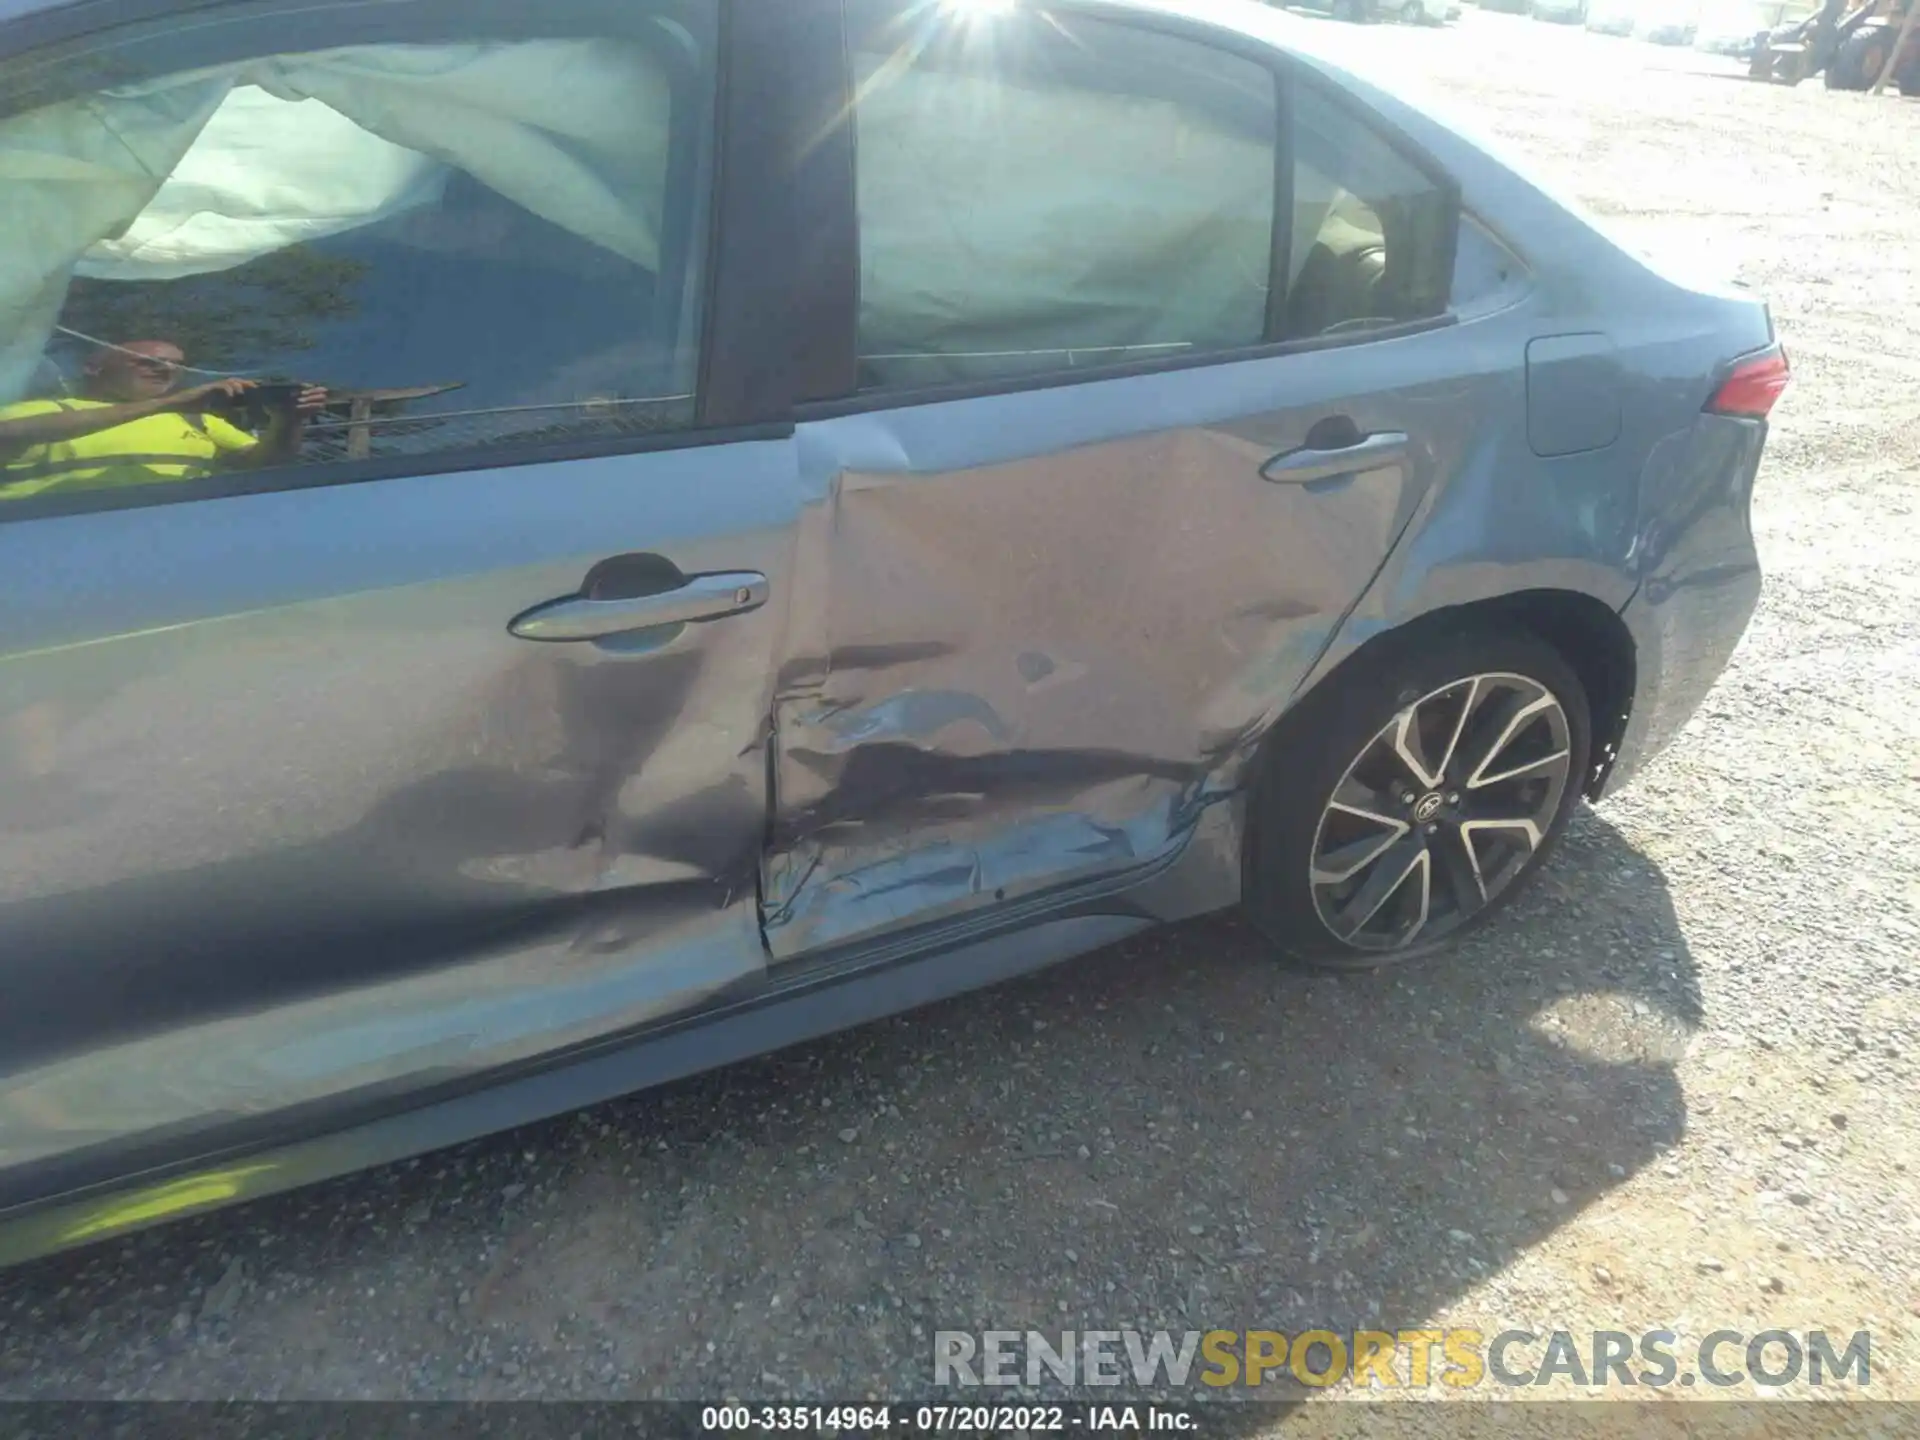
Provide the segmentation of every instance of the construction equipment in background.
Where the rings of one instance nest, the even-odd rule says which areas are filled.
[[[1920,95],[1920,38],[1907,18],[1908,9],[1920,0],[1869,0],[1848,11],[1845,0],[1828,0],[1810,17],[1756,36],[1749,64],[1749,77],[1791,85],[1824,72],[1828,89],[1869,90],[1887,76],[1906,95]]]
[[[1912,95],[1920,88],[1912,85],[1915,76],[1920,74],[1920,47],[1914,40],[1916,20],[1920,18],[1920,2],[1910,1],[1871,88],[1871,93],[1878,95],[1890,79],[1900,79],[1903,95]]]

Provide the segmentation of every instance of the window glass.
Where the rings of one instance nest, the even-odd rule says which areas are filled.
[[[953,5],[908,7],[903,18],[854,25],[861,277],[859,345],[863,389],[1047,372],[1253,344],[1263,337],[1272,260],[1276,109],[1273,75],[1253,61],[1191,41],[1070,14]]]
[[[1301,84],[1293,99],[1293,212],[1285,327],[1286,338],[1307,338],[1387,326],[1441,315],[1446,311],[1453,256],[1454,209],[1447,192],[1344,105],[1313,85]]]
[[[107,41],[0,65],[0,159],[9,221],[0,236],[0,502],[82,491],[154,492],[226,471],[474,451],[477,464],[535,442],[641,434],[690,424],[712,95],[711,2],[558,0],[536,7],[397,1],[118,31]]]
[[[1461,315],[1484,313],[1511,301],[1526,278],[1525,267],[1509,249],[1470,216],[1462,216],[1459,226],[1450,300],[1453,310]]]

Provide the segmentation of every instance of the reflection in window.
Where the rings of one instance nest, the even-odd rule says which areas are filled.
[[[864,387],[877,388],[1056,371],[1249,345],[1262,339],[1271,269],[1277,108],[1273,75],[1257,63],[1190,40],[1066,14],[908,6],[856,24],[855,77],[861,276],[859,347]]]
[[[285,42],[287,21],[235,21],[197,31],[196,66],[50,95],[45,66],[31,75],[32,108],[0,114],[0,162],[11,214],[0,271],[0,500],[179,481],[234,469],[470,451],[487,453],[546,441],[649,433],[691,423],[699,221],[711,86],[704,14],[641,2],[589,34],[565,33],[567,4],[543,6],[542,35],[448,41],[445,19],[421,40],[257,55],[258,45]],[[70,68],[101,74],[99,55],[80,55]],[[159,51],[153,46],[118,45],[118,56]]]
[[[1304,338],[1392,326],[1445,313],[1451,276],[1454,214],[1447,192],[1345,108],[1310,86],[1297,90],[1293,107],[1293,215],[1285,335]]]

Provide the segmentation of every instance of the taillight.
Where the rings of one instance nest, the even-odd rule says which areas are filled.
[[[1705,407],[1708,412],[1730,416],[1759,419],[1765,419],[1791,379],[1789,363],[1783,348],[1777,344],[1767,350],[1739,361]]]

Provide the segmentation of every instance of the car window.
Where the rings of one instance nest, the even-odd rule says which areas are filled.
[[[550,0],[538,7],[477,7],[448,0],[395,3],[232,14],[194,26],[131,27],[54,55],[34,54],[0,67],[0,174],[6,174],[8,222],[0,236],[0,519],[9,500],[105,491],[144,497],[219,473],[472,452],[478,462],[544,441],[643,435],[692,423],[717,0]]]
[[[1245,346],[1264,338],[1272,264],[1277,112],[1273,74],[1254,61],[1186,39],[1076,15],[980,6],[910,6],[855,18],[853,46],[861,289],[858,334],[861,386],[868,390],[1051,372]]]
[[[1293,216],[1283,337],[1299,339],[1362,331],[1435,317],[1446,312],[1453,259],[1455,212],[1449,191],[1329,91],[1302,83],[1293,95],[1291,135]]]
[[[1462,216],[1459,226],[1450,301],[1453,312],[1463,317],[1487,313],[1511,302],[1524,288],[1526,268],[1510,249],[1471,216]]]

